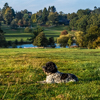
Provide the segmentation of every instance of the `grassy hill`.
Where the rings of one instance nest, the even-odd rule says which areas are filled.
[[[100,50],[98,49],[68,49],[64,48],[58,49],[25,49],[19,48],[21,49],[0,49],[0,99],[9,100],[99,100],[100,98]],[[41,66],[45,65],[46,61],[47,63],[48,61],[52,61],[56,63],[57,66],[59,71],[66,73],[72,73],[76,75],[79,79],[80,80],[76,83],[70,83],[52,84],[42,84],[36,83],[36,81],[40,81],[45,79],[45,75],[42,70]]]
[[[2,28],[5,33],[6,31],[5,36],[6,40],[9,41],[15,41],[17,39],[19,42],[22,38],[25,42],[26,41],[28,40],[26,39],[31,37],[31,33],[26,33],[24,32],[24,28],[19,28],[15,30],[16,29],[11,29],[10,26],[2,25],[2,27],[0,28]]]
[[[26,33],[24,32],[24,28],[19,28],[16,30],[10,28],[10,26],[2,25],[2,29],[4,30],[5,33],[6,31],[5,36],[6,40],[9,41],[15,41],[17,39],[19,42],[22,38],[24,41],[27,41],[27,38],[30,38],[32,34],[30,33]],[[57,36],[58,38],[61,33],[61,31],[65,30],[66,29],[67,31],[67,26],[57,26],[55,27],[42,27],[44,28],[44,32],[47,38],[52,37],[54,37],[55,41],[57,38]],[[69,31],[69,33],[73,34],[74,32]]]

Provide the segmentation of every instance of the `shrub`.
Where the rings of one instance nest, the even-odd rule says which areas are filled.
[[[72,39],[72,35],[68,34],[67,35],[63,35],[58,38],[57,39],[57,43],[61,45],[63,47],[67,47],[65,46],[69,44],[68,41],[70,40],[71,45],[73,41]]]
[[[43,47],[47,46],[48,42],[47,38],[46,38],[44,33],[42,32],[38,34],[34,40],[33,45],[38,46],[45,46]]]
[[[33,30],[28,27],[27,26],[24,30],[25,33],[28,33],[33,32],[31,31]]]
[[[67,30],[63,30],[60,35],[60,36],[63,35],[67,35],[68,34]]]

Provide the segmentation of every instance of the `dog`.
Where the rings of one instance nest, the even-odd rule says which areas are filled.
[[[55,63],[50,61],[51,62],[47,62],[45,67],[44,65],[42,68],[44,72],[47,76],[46,75],[46,80],[42,81],[38,81],[38,83],[43,83],[41,84],[48,83],[62,83],[73,82],[77,82],[78,80],[78,78],[73,74],[67,73],[63,73],[59,72]]]

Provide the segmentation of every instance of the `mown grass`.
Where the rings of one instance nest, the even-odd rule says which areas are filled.
[[[64,48],[58,49],[25,49],[19,48],[21,49],[0,49],[0,99],[9,100],[99,100],[100,98],[100,50],[96,50],[90,49],[91,50],[85,49],[68,49]],[[36,81],[40,81],[45,79],[46,75],[43,72],[41,66],[45,65],[46,61],[47,63],[48,61],[52,61],[56,63],[57,66],[59,71],[66,73],[72,73],[76,75],[79,79],[79,81],[75,83],[69,83],[51,84],[42,84],[36,83]]]
[[[6,42],[7,41],[15,41],[17,39],[19,42],[22,38],[24,41],[29,41],[27,39],[31,37],[32,34],[30,33],[26,33],[24,32],[24,28],[11,29],[11,27],[10,26],[2,25],[2,27],[1,27],[5,33]]]
[[[5,33],[6,31],[5,36],[6,40],[9,41],[15,41],[17,39],[19,42],[22,38],[24,41],[29,41],[26,39],[28,39],[33,35],[30,33],[26,33],[24,32],[24,28],[18,28],[15,30],[16,29],[11,29],[10,26],[2,25],[2,28]],[[54,37],[55,42],[57,38],[58,37],[60,37],[58,36],[62,33],[60,32],[66,29],[67,31],[67,26],[57,26],[55,27],[42,27],[44,28],[44,32],[47,38]],[[74,34],[74,32],[69,31],[69,33]]]

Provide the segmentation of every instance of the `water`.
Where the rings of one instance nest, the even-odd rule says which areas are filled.
[[[17,48],[36,48],[37,46],[32,45],[34,44],[24,44],[22,45],[18,45]],[[59,44],[55,44],[55,48],[61,48],[63,47],[59,47],[61,46]],[[75,43],[74,43],[70,46],[75,46],[77,44]],[[66,48],[69,48],[69,46],[66,46]],[[11,46],[8,48],[13,48]]]
[[[33,45],[33,44],[25,44],[21,45],[18,45],[17,48],[29,48],[38,47]]]

